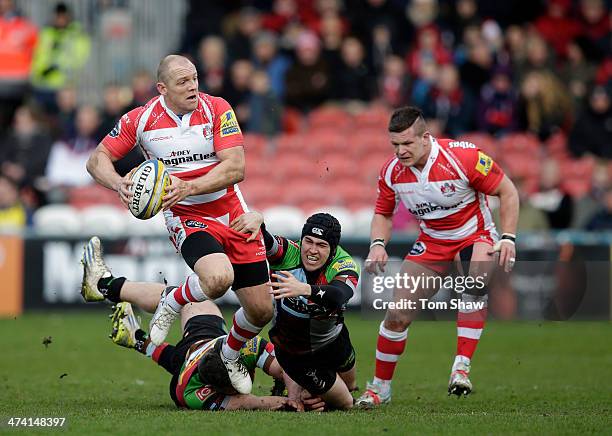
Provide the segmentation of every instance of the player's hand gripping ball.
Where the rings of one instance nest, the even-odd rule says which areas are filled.
[[[130,179],[133,183],[131,186],[131,191],[133,195],[129,204],[129,210],[136,218],[144,220],[152,218],[161,210],[163,198],[166,193],[166,188],[169,183],[169,175],[163,163],[156,159],[151,159],[140,164],[132,174]]]

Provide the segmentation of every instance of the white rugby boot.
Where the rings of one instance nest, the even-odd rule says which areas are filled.
[[[450,378],[448,388],[448,395],[454,394],[458,397],[465,396],[469,395],[473,389],[472,384],[469,378],[470,366],[469,364],[459,362],[454,366]]]
[[[81,262],[83,266],[83,275],[82,284],[80,292],[83,298],[87,302],[95,302],[102,301],[106,298],[98,289],[98,281],[103,277],[107,277],[111,276],[111,271],[104,262],[102,253],[102,249],[100,240],[97,236],[93,236],[84,247]]]
[[[163,292],[156,310],[150,323],[150,330],[149,337],[152,343],[156,345],[161,345],[166,337],[173,323],[180,314],[170,307],[166,300],[167,298],[167,290],[171,290],[175,288],[169,287]]]
[[[355,406],[362,409],[370,409],[390,402],[391,398],[391,388],[384,389],[383,387],[376,383],[372,382],[373,383],[367,382],[365,392],[355,401]]]
[[[241,394],[249,394],[252,389],[252,380],[248,370],[242,360],[241,356],[234,360],[231,360],[224,356],[223,352],[221,350],[220,355],[222,361],[225,366],[232,385],[237,392]]]

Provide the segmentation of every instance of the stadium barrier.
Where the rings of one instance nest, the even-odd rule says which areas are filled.
[[[567,318],[612,319],[611,276],[610,258],[612,238],[574,232],[569,234],[521,236],[517,266],[507,282],[504,297],[491,312],[495,317],[505,319],[552,319],[547,315],[553,294],[567,294],[568,290],[560,289],[569,276],[583,275],[581,289],[577,291],[578,305]],[[100,305],[84,305],[79,294],[82,275],[80,260],[86,237],[68,237],[27,235],[22,238],[14,236],[0,236],[0,271],[3,277],[3,297],[0,306],[0,316],[16,316],[24,310],[41,309],[79,309],[100,307]],[[138,237],[103,238],[106,261],[115,275],[128,277],[132,280],[179,284],[190,271],[165,237]],[[369,249],[369,240],[345,238],[342,245],[362,266]],[[413,244],[414,238],[407,236],[395,239],[388,247],[390,261],[398,263]],[[350,308],[367,310],[368,298],[362,298],[362,285],[366,279],[364,274],[356,294],[349,303]],[[235,305],[239,303],[233,292],[229,292],[217,301],[221,304]],[[436,299],[450,299],[449,293],[440,292]]]

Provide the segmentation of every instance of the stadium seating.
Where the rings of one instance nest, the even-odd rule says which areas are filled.
[[[474,144],[484,152],[494,159],[498,158],[497,157],[498,149],[498,145],[496,139],[487,133],[474,132],[468,133],[462,135],[457,138],[458,141],[465,141],[470,142]]]
[[[33,218],[34,228],[37,233],[41,235],[51,236],[68,235],[77,235],[82,231],[81,219],[76,209],[68,205],[49,205],[42,207],[35,211]]]
[[[80,212],[80,217],[83,230],[90,234],[109,237],[113,237],[122,235],[126,233],[129,212],[124,209],[106,205],[94,206],[85,209]]]
[[[340,131],[348,130],[353,124],[353,119],[346,111],[339,107],[333,106],[323,106],[323,107],[313,110],[308,117],[309,126],[310,130],[329,129]]]
[[[369,235],[370,231],[371,221],[373,217],[374,211],[374,206],[370,207],[365,207],[357,210],[353,212],[353,234],[356,236],[365,236]]]
[[[115,191],[108,189],[97,184],[92,184],[82,187],[78,187],[71,189],[68,195],[68,203],[75,208],[80,209],[102,204],[111,205],[121,207],[121,203],[117,194]]]
[[[355,232],[355,225],[352,214],[348,209],[342,207],[334,206],[319,206],[305,215],[309,216],[313,214],[322,212],[324,213],[328,213],[336,217],[341,225],[342,232],[342,237],[354,236]]]
[[[164,236],[168,235],[163,214],[159,213],[150,219],[146,220],[139,220],[126,211],[125,216],[125,222],[126,230],[130,235],[139,236]]]
[[[244,146],[247,157],[252,158],[256,156],[262,156],[266,154],[268,150],[268,141],[266,137],[262,135],[254,134],[244,134]]]
[[[263,213],[265,217],[266,227],[269,232],[285,236],[299,236],[306,217],[300,208],[288,206],[278,206],[266,209]]]

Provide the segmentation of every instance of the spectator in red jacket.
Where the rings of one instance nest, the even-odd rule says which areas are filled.
[[[32,58],[37,39],[38,32],[36,27],[27,19],[19,15],[12,0],[1,0],[0,5],[0,134],[9,127],[15,110],[23,101],[29,80]]]
[[[538,18],[535,23],[535,27],[540,34],[554,49],[558,56],[566,57],[567,52],[567,48],[570,41],[580,33],[581,29],[580,23],[570,15],[571,0],[549,0],[546,13]]]
[[[419,30],[416,41],[416,45],[408,54],[407,60],[409,71],[412,75],[418,75],[422,62],[428,60],[433,60],[438,64],[445,64],[450,62],[452,58],[451,53],[444,48],[441,41],[439,32],[436,26],[428,25]]]

